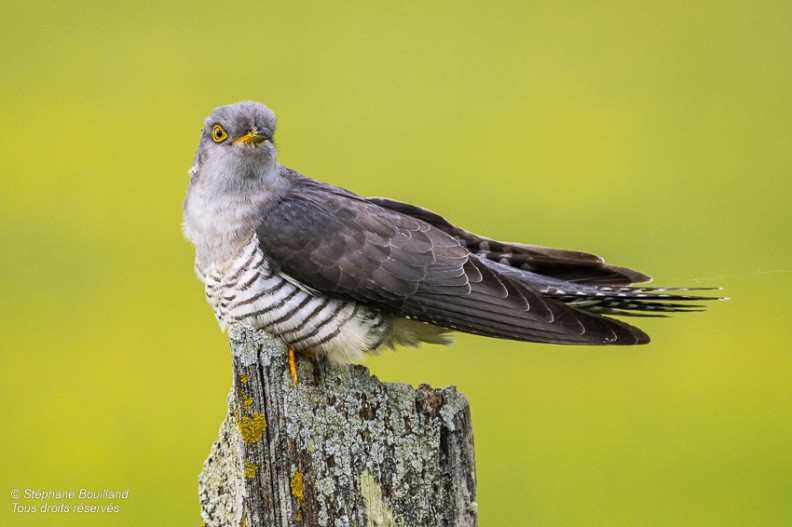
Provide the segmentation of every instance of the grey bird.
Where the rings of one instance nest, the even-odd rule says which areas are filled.
[[[276,124],[275,114],[261,103],[243,102],[217,108],[204,123],[184,206],[184,234],[196,248],[195,271],[205,286],[205,294],[223,330],[230,324],[244,323],[283,339],[293,349],[327,357],[331,362],[346,363],[359,359],[365,352],[376,352],[399,345],[418,346],[421,342],[451,344],[450,331],[454,330],[491,337],[543,343],[581,345],[634,345],[650,342],[642,330],[605,315],[659,315],[667,312],[700,310],[692,301],[711,298],[679,294],[690,289],[630,287],[652,279],[641,272],[608,264],[592,254],[494,240],[467,232],[427,209],[384,198],[364,198],[342,188],[316,181],[278,163],[273,136]]]

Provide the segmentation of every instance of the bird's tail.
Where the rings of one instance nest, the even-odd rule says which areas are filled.
[[[673,312],[693,312],[706,310],[701,302],[726,299],[716,296],[704,296],[683,294],[692,291],[708,291],[719,290],[719,288],[672,288],[650,287],[586,287],[570,291],[566,288],[546,286],[544,295],[581,310],[597,314],[627,316],[661,317]]]

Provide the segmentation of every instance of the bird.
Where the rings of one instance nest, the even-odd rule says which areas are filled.
[[[314,180],[278,163],[274,135],[277,116],[263,103],[244,101],[216,108],[204,123],[183,207],[183,234],[195,246],[195,270],[222,331],[233,324],[245,324],[286,341],[295,382],[294,351],[342,364],[357,361],[366,354],[424,343],[451,344],[454,331],[516,341],[576,345],[642,345],[651,340],[644,331],[612,316],[663,316],[671,312],[702,311],[701,301],[716,297],[691,295],[689,291],[712,288],[662,288],[635,286],[652,280],[642,272],[605,263],[603,258],[584,252],[499,241],[469,232],[427,209],[387,198],[365,198],[343,188]]]

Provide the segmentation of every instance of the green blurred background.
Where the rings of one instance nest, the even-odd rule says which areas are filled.
[[[471,401],[475,432],[481,526],[792,525],[792,331],[787,310],[792,288],[792,4],[785,2],[415,2],[407,3],[229,2],[8,2],[0,4],[0,131],[0,423],[0,525],[200,525],[196,480],[225,412],[225,397],[231,383],[230,354],[192,269],[193,249],[181,236],[181,206],[202,122],[215,106],[249,98],[267,103],[279,117],[280,161],[310,176],[368,195],[386,196],[432,208],[471,230],[504,239],[589,251],[653,275],[657,285],[724,287],[730,302],[713,304],[707,313],[638,322],[655,340],[648,348],[614,349],[530,345],[459,335],[457,346],[403,350],[367,360],[366,365],[383,380],[458,386]],[[130,489],[117,514],[14,514],[12,492],[27,489]]]

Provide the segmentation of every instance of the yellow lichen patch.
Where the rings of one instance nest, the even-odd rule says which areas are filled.
[[[245,461],[244,466],[244,474],[247,479],[251,479],[255,478],[258,467],[254,464],[250,463],[249,461]]]
[[[238,424],[243,440],[247,443],[254,443],[260,440],[267,426],[266,420],[264,416],[258,412],[254,412],[252,417],[244,416],[238,420]]]
[[[254,398],[242,392],[239,397],[240,401],[242,402],[242,406],[245,411],[249,410],[249,409],[252,405],[254,401]]]
[[[303,474],[296,469],[294,475],[290,483],[291,491],[292,496],[294,497],[297,503],[297,512],[296,519],[301,521],[301,505],[303,501],[304,495]]]
[[[248,374],[247,373],[243,373],[240,377],[240,381],[242,384],[246,384],[249,380]]]

